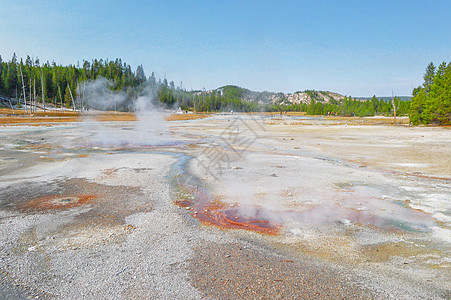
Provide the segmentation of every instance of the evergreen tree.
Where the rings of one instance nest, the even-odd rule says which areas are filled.
[[[427,66],[426,71],[424,77],[424,83],[423,85],[425,89],[426,87],[426,93],[429,92],[430,88],[433,83],[435,75],[435,67],[433,63],[432,62]]]
[[[147,80],[145,75],[144,70],[142,65],[140,65],[137,67],[136,76],[138,83],[142,84],[143,83]]]
[[[152,71],[150,78],[149,76],[149,81],[150,85],[152,88],[156,87],[157,82],[156,81],[155,73],[153,72]]]
[[[424,77],[424,82],[422,87],[418,87],[413,90],[413,96],[410,109],[410,121],[413,125],[434,123],[435,124],[443,125],[450,124],[451,114],[451,63],[446,64],[444,61],[436,71],[434,64],[430,63],[426,69]]]

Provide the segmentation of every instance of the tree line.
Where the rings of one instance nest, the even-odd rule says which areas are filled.
[[[413,125],[424,124],[451,125],[451,63],[442,62],[437,69],[432,62],[427,67],[424,76],[424,81],[423,85],[416,88],[412,91],[413,96],[410,109],[410,120]]]
[[[14,53],[10,61],[4,61],[0,55],[0,96],[19,99],[34,99],[39,102],[53,103],[57,106],[74,107],[89,109],[90,103],[83,103],[83,83],[103,77],[111,83],[108,87],[111,91],[121,91],[126,99],[113,108],[119,111],[132,111],[136,98],[151,90],[156,102],[167,107],[179,107],[184,110],[193,110],[201,112],[216,112],[225,111],[250,112],[269,111],[273,112],[286,111],[298,111],[313,115],[366,116],[382,115],[393,116],[396,109],[397,115],[409,115],[412,125],[432,123],[442,125],[451,124],[451,63],[442,63],[437,69],[432,62],[426,68],[423,85],[414,89],[412,101],[404,101],[397,97],[390,101],[379,99],[375,96],[368,100],[357,99],[347,96],[338,100],[330,96],[327,102],[319,96],[319,92],[310,90],[304,91],[310,97],[310,103],[291,104],[281,93],[276,104],[258,100],[262,98],[268,99],[268,93],[264,92],[260,94],[235,86],[225,86],[212,91],[188,91],[182,87],[182,82],[177,86],[166,79],[157,79],[154,73],[147,77],[141,64],[135,71],[119,58],[112,60],[95,59],[91,61],[84,60],[81,64],[64,66],[48,61],[41,63],[38,58],[28,57],[19,60]],[[248,99],[252,93],[256,93],[254,99]]]
[[[337,100],[332,98],[327,102],[319,101],[313,98],[312,97],[310,103],[290,104],[275,106],[272,110],[305,112],[310,115],[326,115],[349,116],[355,116],[362,117],[380,115],[389,116],[393,116],[395,108],[398,116],[408,114],[410,107],[410,101],[403,101],[398,97],[395,96],[392,101],[387,101],[383,99],[378,99],[375,95],[369,100],[354,99],[350,96],[345,96],[344,98]]]
[[[283,97],[276,103],[263,103],[256,101],[249,101],[245,99],[249,91],[245,89],[235,86],[225,86],[213,91],[200,91],[188,92],[181,90],[175,91],[164,87],[160,91],[159,98],[162,102],[172,105],[176,103],[183,109],[193,109],[200,112],[221,112],[225,111],[248,112],[281,112],[290,111],[305,112],[311,115],[328,115],[351,116],[357,116],[361,117],[378,115],[393,116],[394,112],[393,102],[379,99],[375,95],[369,100],[364,100],[354,99],[350,96],[339,100],[330,97],[329,102],[325,102],[319,95],[317,91],[309,90],[305,91],[311,99],[310,103],[293,104]],[[410,107],[410,101],[403,101],[395,95],[394,99],[397,115],[408,115]]]
[[[198,92],[191,98],[182,95],[184,99],[176,98],[174,102],[180,103],[182,107],[194,108],[198,111],[207,112],[228,111],[232,110],[242,112],[257,112],[262,111],[275,112],[290,111],[305,112],[310,115],[328,115],[351,116],[357,116],[361,117],[378,115],[393,116],[395,107],[397,115],[408,115],[410,107],[410,101],[403,101],[398,97],[394,97],[393,101],[387,101],[374,96],[369,100],[364,100],[354,99],[350,96],[337,100],[330,96],[327,103],[319,95],[318,91],[309,90],[303,91],[311,98],[310,103],[292,104],[286,98],[282,97],[275,103],[261,103],[257,101],[247,101],[243,100],[248,90],[234,86],[226,86],[214,91],[206,92]]]
[[[83,61],[83,65],[72,65],[66,66],[58,65],[54,62],[50,63],[49,61],[41,64],[38,58],[33,59],[29,56],[19,61],[15,53],[9,61],[4,61],[0,55],[0,96],[30,101],[30,99],[37,98],[36,102],[55,103],[60,106],[61,103],[67,107],[74,106],[73,99],[79,99],[80,89],[80,83],[89,80],[95,80],[101,76],[111,81],[112,85],[108,88],[112,90],[121,91],[125,90],[127,95],[131,100],[137,92],[136,88],[148,80],[147,79],[142,66],[138,66],[136,72],[133,72],[130,65],[123,63],[120,58],[113,61],[103,60]],[[126,110],[127,104],[123,104],[122,110]]]

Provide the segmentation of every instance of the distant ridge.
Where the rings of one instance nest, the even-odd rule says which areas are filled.
[[[337,92],[308,90],[291,93],[273,92],[264,91],[262,92],[252,91],[248,89],[233,85],[226,85],[213,90],[207,91],[207,93],[222,93],[220,94],[238,98],[247,102],[255,102],[263,104],[300,104],[302,103],[309,104],[312,100],[324,103],[329,103],[332,99],[337,101],[345,97]],[[196,93],[202,93],[200,90]]]

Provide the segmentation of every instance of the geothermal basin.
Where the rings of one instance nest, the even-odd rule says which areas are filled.
[[[387,299],[449,299],[451,295],[451,132],[449,128],[396,126],[383,119],[331,119],[318,117],[233,114],[219,114],[200,119],[165,120],[160,113],[153,113],[128,121],[98,121],[90,117],[81,122],[3,125],[0,130],[0,298],[100,298],[216,299],[269,298],[330,299]]]

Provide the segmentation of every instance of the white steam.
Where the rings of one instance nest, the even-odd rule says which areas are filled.
[[[220,184],[215,184],[215,192],[221,196],[221,200],[227,203],[235,204],[241,215],[257,219],[261,217],[289,227],[293,226],[298,227],[343,224],[341,225],[361,224],[383,228],[399,228],[422,231],[428,231],[434,223],[431,217],[423,213],[411,209],[402,204],[402,200],[415,200],[410,196],[398,192],[397,185],[384,177],[366,170],[350,169],[341,165],[308,157],[268,155],[264,154],[248,154],[238,163],[243,167],[226,169],[218,176]]]
[[[77,90],[79,93],[81,98],[80,100],[83,106],[103,111],[107,110],[112,111],[116,111],[122,104],[126,103],[126,93],[122,91],[114,91],[110,89],[113,85],[113,83],[103,77],[99,76],[96,80],[92,80],[81,83]]]
[[[85,142],[90,145],[103,146],[148,146],[168,144],[172,142],[169,132],[167,124],[164,119],[165,114],[163,110],[156,108],[153,103],[156,92],[149,88],[145,88],[140,91],[140,96],[132,102],[127,97],[127,93],[120,91],[112,91],[110,88],[112,83],[104,78],[99,78],[98,80],[86,82],[80,90],[84,90],[82,96],[84,103],[90,107],[102,110],[112,110],[129,105],[133,107],[136,118],[136,122],[104,121],[98,121],[94,119],[98,112],[94,113],[92,109],[87,112],[87,117],[84,123],[85,131],[86,135]]]

